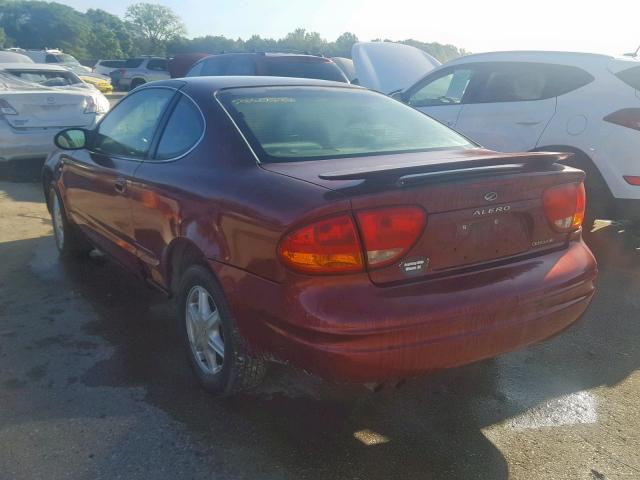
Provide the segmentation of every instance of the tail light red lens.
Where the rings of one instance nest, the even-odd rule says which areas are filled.
[[[372,267],[382,267],[392,263],[405,255],[413,245],[424,230],[426,222],[426,213],[421,207],[391,207],[357,212],[356,215],[366,252],[367,264]]]
[[[640,108],[626,108],[617,111],[606,116],[602,119],[608,122],[636,130],[640,130]]]
[[[625,181],[629,184],[635,186],[640,186],[640,177],[636,176],[624,176]]]
[[[583,223],[586,204],[586,197],[583,183],[571,183],[556,186],[550,188],[545,191],[543,200],[545,213],[549,221],[555,230],[562,232],[568,232],[579,229]]]
[[[297,270],[308,273],[337,273],[362,271],[364,267],[360,243],[355,225],[351,215],[345,214],[316,222],[301,228],[285,236],[279,245],[279,257],[288,265]]]

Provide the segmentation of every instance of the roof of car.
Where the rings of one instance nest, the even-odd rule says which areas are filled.
[[[497,51],[493,52],[478,53],[460,57],[450,61],[446,65],[459,63],[489,61],[548,61],[556,63],[581,63],[608,62],[617,57],[610,55],[594,53],[580,52],[552,51]],[[631,60],[628,56],[627,59]]]
[[[325,57],[306,53],[286,52],[224,52],[226,53],[211,54],[204,58],[207,58],[222,56],[229,56],[234,55],[241,56],[258,56],[272,58],[283,57],[281,58],[294,57],[296,58],[301,57],[308,59],[331,60],[330,58]]]
[[[361,87],[341,82],[313,79],[286,77],[264,76],[204,76],[200,77],[189,77],[178,80],[196,88],[206,88],[210,91],[216,91],[231,88],[254,87],[289,86],[311,86],[352,88],[361,89]],[[156,83],[165,83],[163,82],[153,82]]]
[[[52,71],[61,71],[66,72],[70,71],[66,68],[53,64],[27,63],[0,63],[0,69],[11,70],[28,70],[35,71],[33,70]]]

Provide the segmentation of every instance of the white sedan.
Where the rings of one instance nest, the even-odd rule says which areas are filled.
[[[63,128],[74,127],[91,128],[109,110],[109,102],[100,92],[93,87],[82,82],[76,74],[60,66],[30,63],[0,63],[0,162],[5,162],[44,158],[54,149],[53,136]]]

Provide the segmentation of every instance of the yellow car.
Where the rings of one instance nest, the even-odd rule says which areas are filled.
[[[113,92],[113,87],[111,84],[110,78],[107,77],[106,79],[93,75],[88,75],[78,74],[79,77],[83,82],[94,85],[98,90],[104,94],[108,94]]]

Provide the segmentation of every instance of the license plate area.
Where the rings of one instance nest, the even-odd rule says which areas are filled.
[[[516,212],[502,213],[475,218],[467,212],[454,212],[446,214],[435,215],[429,219],[428,229],[431,234],[423,245],[424,251],[428,253],[430,271],[434,271],[463,266],[510,256],[522,253],[528,250],[530,246],[531,228],[526,212]]]

